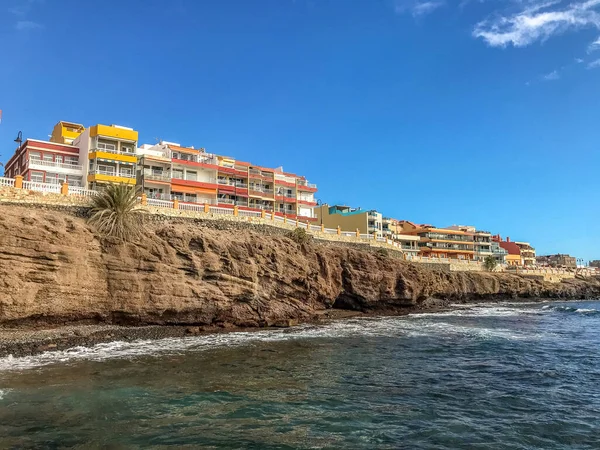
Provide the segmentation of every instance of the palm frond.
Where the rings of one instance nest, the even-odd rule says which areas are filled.
[[[113,184],[108,186],[102,191],[92,198],[91,214],[88,221],[101,235],[112,237],[122,242],[131,241],[139,237],[141,233],[141,224],[140,217],[134,210],[137,204],[137,192],[135,188],[127,185],[117,184]]]

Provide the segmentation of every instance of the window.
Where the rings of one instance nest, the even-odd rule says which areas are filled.
[[[98,149],[110,151],[116,151],[116,145],[113,143],[98,142],[97,147]]]
[[[55,162],[57,163],[61,163],[62,165],[63,161],[63,156],[59,155],[58,154],[55,158]]]
[[[64,163],[66,164],[73,165],[77,165],[78,163],[78,158],[76,157],[70,156],[66,156],[64,159]]]
[[[41,156],[40,152],[29,152],[29,158],[31,159],[40,160],[41,158]]]
[[[172,173],[172,177],[178,179],[183,179],[183,170],[179,169],[173,169]]]
[[[197,173],[192,171],[187,171],[186,174],[186,180],[195,181],[197,180]]]
[[[52,162],[53,161],[53,157],[52,154],[44,154],[43,156],[43,160],[48,162]]]
[[[30,175],[30,178],[32,182],[36,182],[43,183],[44,181],[44,172],[38,172],[32,171]]]

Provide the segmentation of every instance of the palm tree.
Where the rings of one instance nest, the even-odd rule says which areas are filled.
[[[91,216],[89,217],[88,221],[102,236],[115,238],[122,242],[131,241],[137,238],[141,233],[141,217],[133,210],[137,204],[137,192],[135,187],[121,184],[111,184],[92,198]]]

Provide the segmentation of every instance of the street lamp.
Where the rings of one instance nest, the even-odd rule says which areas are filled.
[[[21,146],[23,141],[22,136],[22,131],[19,131],[17,137],[14,141],[14,142],[18,143],[18,150]]]

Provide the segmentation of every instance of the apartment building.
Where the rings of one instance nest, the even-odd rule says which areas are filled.
[[[342,205],[335,205],[331,206],[324,204],[315,210],[319,221],[327,228],[337,228],[338,226],[344,231],[354,231],[359,230],[360,234],[370,234],[382,236],[383,230],[383,221],[381,213],[374,210],[365,210],[358,208],[353,208]]]
[[[454,225],[447,228],[449,229],[462,231],[473,234],[474,248],[474,259],[482,262],[489,256],[493,256],[491,233],[487,231],[477,230],[475,226]]]
[[[117,125],[104,125],[98,124],[86,129],[74,139],[73,145],[79,148],[82,161],[85,179],[89,189],[97,189],[111,183],[136,185],[136,169],[137,161],[136,152],[138,136],[138,132],[130,128]]]
[[[541,266],[558,267],[577,268],[577,262],[575,257],[565,254],[556,254],[552,255],[538,256],[536,258],[536,263]]]
[[[521,254],[521,249],[516,243],[511,241],[509,236],[504,242],[501,237],[498,233],[497,235],[492,236],[492,240],[499,245],[499,247],[506,251],[505,260],[506,264],[510,266],[523,266],[523,260]]]
[[[460,225],[446,228],[437,228],[431,225],[423,224],[419,225],[408,221],[400,221],[400,225],[404,234],[414,235],[420,237],[419,246],[419,255],[434,258],[442,258],[466,260],[475,260],[475,232],[460,229]]]
[[[403,234],[401,225],[399,220],[387,217],[383,217],[382,222],[382,235],[387,238],[401,244],[401,249],[410,256],[417,256],[419,251],[419,246],[418,244],[420,240],[419,236]]]
[[[59,184],[66,182],[73,186],[82,186],[84,177],[84,171],[79,155],[79,149],[73,145],[28,139],[16,149],[14,154],[5,165],[4,173],[6,177],[13,178],[18,175],[23,176],[24,181],[53,184]]]
[[[176,198],[182,202],[215,204],[224,207],[236,206],[245,209],[273,211],[277,214],[300,219],[315,220],[314,208],[317,204],[314,197],[317,187],[307,182],[305,178],[294,174],[283,172],[282,168],[276,169],[266,168],[225,156],[208,153],[203,148],[184,147],[177,143],[164,142],[154,145],[144,144],[137,149],[138,165],[138,183],[149,198],[166,199]]]
[[[514,243],[519,247],[521,255],[523,261],[523,265],[528,266],[536,264],[536,253],[534,248],[527,242],[521,242],[515,241]]]
[[[492,241],[491,244],[491,248],[492,254],[497,262],[498,264],[502,264],[503,265],[507,264],[507,258],[508,252],[506,249],[502,248],[498,242]]]

